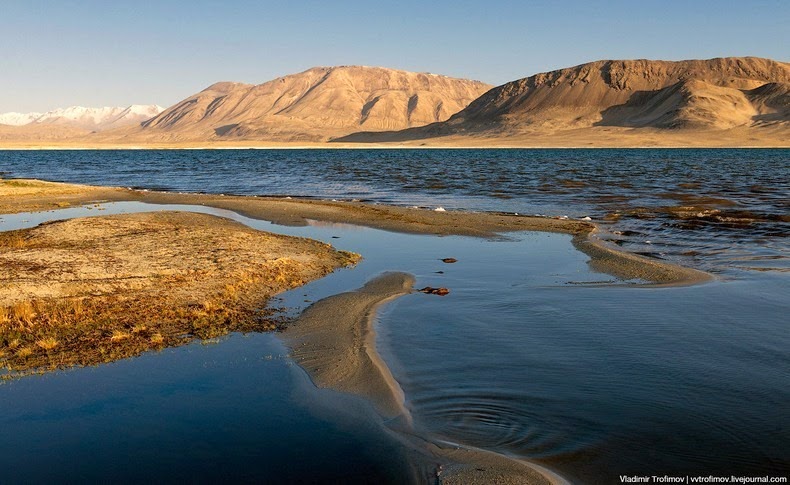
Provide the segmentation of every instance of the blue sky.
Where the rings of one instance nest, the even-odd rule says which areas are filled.
[[[362,64],[438,73],[499,84],[540,72],[599,59],[649,58],[670,60],[751,55],[790,61],[790,0],[715,1],[475,1],[295,1],[286,2],[193,0],[189,1],[0,0],[0,67],[0,111],[40,111],[72,105],[96,106],[158,103],[167,106],[219,80],[259,83],[318,65]]]

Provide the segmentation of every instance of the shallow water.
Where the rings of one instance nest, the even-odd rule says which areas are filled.
[[[616,483],[620,474],[764,475],[790,473],[790,338],[785,317],[790,286],[785,272],[759,272],[757,276],[683,288],[646,289],[627,286],[587,286],[580,283],[612,280],[587,268],[585,255],[574,250],[567,235],[525,232],[503,241],[396,234],[348,225],[320,224],[304,227],[283,227],[206,207],[162,206],[168,209],[198,210],[230,217],[261,229],[316,238],[364,255],[365,259],[356,269],[344,270],[288,293],[278,303],[297,311],[312,301],[361,286],[368,278],[388,269],[415,273],[418,286],[446,286],[452,290],[447,298],[413,293],[388,304],[378,318],[378,347],[404,391],[417,435],[432,441],[448,441],[536,460],[581,483]],[[210,346],[192,345],[92,369],[77,369],[0,385],[0,469],[15,469],[9,481],[53,478],[52,471],[86,476],[177,477],[175,469],[195,467],[194,478],[232,468],[235,477],[255,479],[269,469],[285,480],[309,478],[306,462],[322,481],[399,481],[405,468],[394,444],[352,419],[334,393],[312,389],[305,375],[282,356],[285,350],[271,335],[244,337],[236,335]],[[50,213],[4,216],[3,229],[34,225],[46,219],[159,208],[136,203],[105,204],[105,210],[69,209]],[[224,466],[204,474],[206,460],[216,456]],[[53,468],[33,467],[36,455],[54,462]],[[79,464],[95,456],[96,470]],[[456,264],[442,264],[442,257],[457,257]]]
[[[333,482],[399,483],[406,469],[399,449],[360,422],[344,418],[339,409],[355,410],[356,404],[335,395],[322,395],[320,400],[307,405],[307,399],[316,395],[309,380],[286,356],[286,350],[273,334],[233,335],[217,343],[199,344],[149,354],[93,368],[77,369],[0,384],[0,421],[3,432],[0,441],[0,477],[3,483],[168,482],[259,482],[273,479],[290,483]]]

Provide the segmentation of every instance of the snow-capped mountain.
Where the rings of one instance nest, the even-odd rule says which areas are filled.
[[[153,117],[162,112],[164,108],[157,105],[132,105],[127,107],[112,107],[92,108],[77,106],[56,109],[45,113],[15,113],[15,112],[0,114],[0,124],[19,126],[35,124],[40,125],[48,124],[67,125],[96,131],[139,123]]]
[[[34,121],[43,114],[41,113],[27,113],[9,112],[0,114],[0,124],[4,125],[19,126],[28,124]]]

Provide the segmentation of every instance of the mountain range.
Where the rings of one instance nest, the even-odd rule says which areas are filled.
[[[69,108],[40,115],[11,113],[0,115],[0,140],[5,145],[21,140],[33,146],[46,145],[47,140],[79,146],[259,146],[338,143],[362,146],[366,143],[412,146],[790,146],[790,63],[749,56],[685,61],[603,60],[525,77],[496,87],[477,81],[374,67],[354,66],[318,67],[256,85],[231,82],[218,82],[164,110],[157,106],[91,109]]]

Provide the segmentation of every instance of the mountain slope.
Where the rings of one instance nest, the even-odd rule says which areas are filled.
[[[598,61],[523,78],[492,89],[445,122],[386,136],[360,134],[343,139],[350,141],[391,140],[467,134],[503,137],[527,133],[552,133],[600,126],[665,129],[727,129],[740,126],[750,127],[768,123],[790,123],[790,105],[787,100],[790,83],[790,64],[759,58],[722,58],[717,59],[670,62],[643,60],[617,61]]]
[[[375,67],[341,66],[313,68],[298,74],[286,76],[258,85],[225,82],[215,84],[169,108],[159,115],[126,134],[126,136],[169,141],[235,139],[297,141],[318,141],[362,130],[374,131],[403,129],[446,120],[491,87],[483,83],[424,73],[416,73]]]

